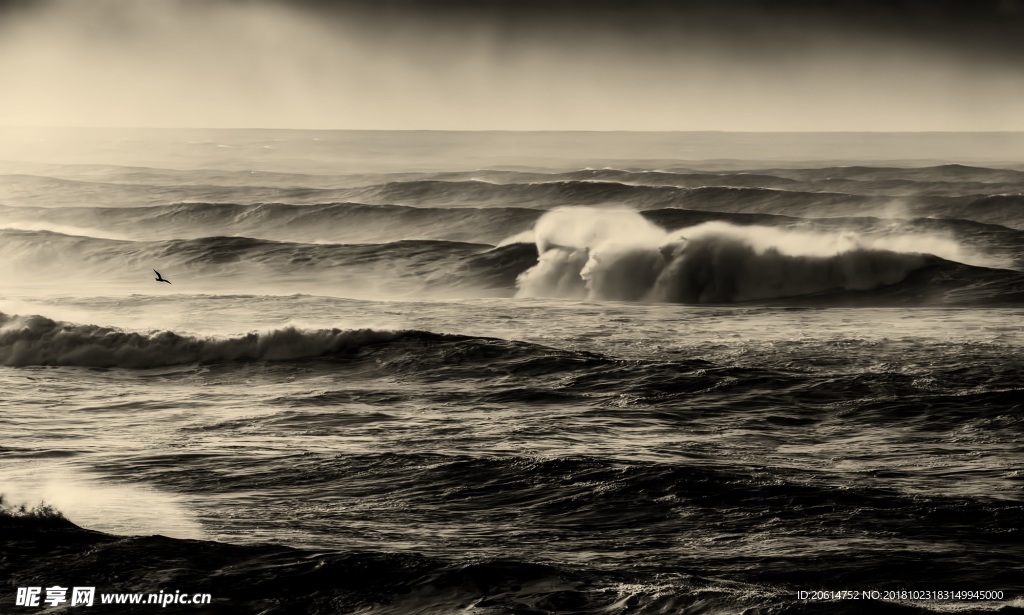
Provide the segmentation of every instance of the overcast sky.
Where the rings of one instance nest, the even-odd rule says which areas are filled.
[[[0,125],[154,126],[389,129],[845,131],[1024,130],[1024,0],[904,0],[876,2],[845,0],[634,1],[530,0],[366,0],[350,2],[233,0],[0,0]]]

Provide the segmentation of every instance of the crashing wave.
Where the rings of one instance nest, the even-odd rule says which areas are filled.
[[[920,236],[866,237],[852,232],[826,233],[757,226],[739,226],[723,222],[707,222],[668,233],[633,211],[611,211],[588,208],[556,209],[541,218],[534,229],[539,262],[517,280],[519,297],[565,297],[612,300],[711,303],[764,300],[835,291],[862,291],[899,283],[911,273],[941,260],[934,255],[959,256],[957,243],[939,238]]]

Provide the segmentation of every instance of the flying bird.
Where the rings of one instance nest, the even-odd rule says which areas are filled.
[[[157,276],[154,281],[161,282],[165,282],[169,284],[171,284],[172,283],[168,280],[163,278],[162,276],[157,270],[153,269]]]

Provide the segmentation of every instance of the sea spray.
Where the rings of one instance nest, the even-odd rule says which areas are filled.
[[[849,231],[831,233],[760,226],[740,226],[723,222],[707,222],[668,233],[633,211],[579,207],[555,209],[542,217],[533,228],[538,255],[538,263],[517,279],[519,297],[556,297],[690,303],[718,303],[782,298],[834,291],[861,291],[899,283],[912,272],[941,259],[935,257],[959,258],[961,249],[953,240],[925,235],[868,236]]]

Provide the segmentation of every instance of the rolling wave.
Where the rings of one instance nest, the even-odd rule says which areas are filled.
[[[983,167],[959,164],[943,164],[917,167],[907,166],[872,166],[856,165],[813,168],[768,170],[767,173],[778,173],[784,176],[800,180],[839,179],[854,179],[860,181],[882,181],[906,179],[919,182],[932,182],[943,183],[967,181],[981,183],[1024,183],[1024,171],[1012,169]]]
[[[480,180],[500,184],[518,184],[569,181],[599,181],[651,186],[700,187],[704,186],[757,187],[809,191],[828,191],[827,186],[845,185],[862,194],[904,193],[963,194],[979,192],[1017,192],[1024,184],[1024,170],[950,164],[927,166],[843,166],[767,168],[763,167],[737,168],[735,164],[719,164],[711,170],[703,170],[707,163],[690,163],[700,168],[680,167],[670,161],[664,169],[607,167],[557,171],[533,169],[487,168],[466,171],[359,173],[334,174],[212,169],[201,168],[186,170],[147,167],[94,164],[55,165],[7,161],[0,161],[0,171],[14,181],[45,182],[47,177],[59,181],[115,185],[139,185],[148,187],[203,186],[231,187],[344,189],[379,184],[381,179],[398,182],[429,180],[452,182]]]
[[[682,190],[673,186],[639,186],[614,182],[569,180],[520,183],[496,183],[478,180],[446,181],[429,179],[387,183],[358,189],[352,193],[353,200],[372,203],[430,204],[450,206],[471,205],[510,205],[545,208],[553,205],[617,203],[627,203],[639,207],[646,205],[652,206],[671,202]]]
[[[312,244],[274,241],[245,237],[205,237],[197,239],[141,242],[67,235],[49,231],[0,230],[0,272],[6,280],[34,286],[44,283],[74,287],[149,283],[154,268],[170,276],[173,289],[218,289],[228,282],[259,288],[327,293],[347,290],[364,294],[384,293],[404,295],[455,288],[497,289],[509,296],[515,279],[537,255],[532,246],[507,246],[496,249],[487,244],[429,240],[388,242],[380,244]]]
[[[168,238],[193,239],[213,235],[242,235],[258,238],[309,243],[384,242],[404,239],[457,241],[495,244],[511,233],[528,229],[542,212],[534,209],[506,207],[489,209],[473,208],[438,208],[350,203],[325,203],[309,205],[270,203],[244,205],[227,203],[181,203],[172,205],[125,208],[88,207],[50,208],[0,206],[0,227],[56,231],[68,234],[109,235],[112,231],[126,238],[157,240]]]
[[[553,171],[514,169],[342,176],[271,173],[247,186],[242,171],[180,171],[98,165],[48,169],[26,163],[21,171],[68,175],[7,174],[0,199],[11,198],[16,206],[0,205],[0,271],[8,281],[33,285],[138,284],[156,267],[190,289],[218,288],[229,282],[267,289],[367,297],[452,292],[459,296],[567,297],[635,301],[707,303],[844,300],[951,305],[1018,301],[1019,274],[1003,268],[1024,268],[1024,214],[1021,171],[952,165],[913,168],[875,167],[778,168],[712,172],[670,167],[665,170],[602,168]],[[63,195],[76,203],[62,208]],[[617,206],[613,214],[595,208]],[[906,196],[881,193],[890,188]]]
[[[78,324],[56,321],[40,315],[8,315],[0,312],[0,366],[68,366],[141,369],[185,365],[260,361],[269,362],[287,362],[322,358],[327,360],[356,359],[364,352],[374,352],[373,362],[376,367],[399,371],[441,369],[449,365],[464,366],[463,377],[493,377],[499,374],[527,376],[608,364],[610,360],[588,352],[557,350],[534,344],[493,338],[437,333],[417,330],[329,329],[306,330],[289,327],[231,337],[199,337],[167,331],[137,332],[90,324]]]
[[[617,182],[604,179],[549,179],[502,183],[476,179],[410,179],[363,186],[333,189],[298,187],[285,188],[222,186],[155,186],[77,182],[47,178],[10,178],[0,190],[0,204],[28,207],[129,207],[171,205],[231,204],[250,205],[320,205],[350,203],[366,205],[396,205],[441,208],[514,208],[542,210],[571,205],[611,205],[642,209],[680,208],[731,213],[770,214],[818,218],[850,216],[957,218],[1024,229],[1024,184],[984,184],[929,187],[891,185],[867,189],[856,180],[831,180],[805,185],[755,180],[743,181],[700,175],[700,179],[661,184],[630,183],[628,176]]]
[[[365,330],[348,331],[338,330],[303,331],[289,328],[225,339],[199,338],[181,335],[168,331],[153,333],[128,332],[98,325],[77,325],[54,321],[42,316],[11,316],[0,313],[0,364],[11,366],[45,366],[49,365],[99,367],[146,368],[180,365],[242,361],[287,361],[355,351],[364,346],[387,342],[400,337],[402,333]]]
[[[185,239],[230,235],[303,243],[382,243],[401,240],[435,240],[495,244],[530,229],[546,210],[519,207],[457,208],[331,203],[296,205],[280,203],[244,204],[218,203],[181,203],[172,205],[122,208],[92,207],[49,208],[0,206],[0,229],[49,230],[59,233],[116,239],[161,240],[171,237]],[[1013,260],[1024,254],[1024,232],[1001,225],[947,217],[915,217],[907,210],[902,218],[867,216],[804,217],[771,213],[739,213],[676,207],[641,210],[640,215],[665,228],[678,228],[716,220],[742,225],[809,226],[825,229],[891,233],[895,230],[943,232],[982,251],[992,246]],[[1000,211],[1001,200],[994,197],[975,203],[975,210]]]
[[[540,219],[534,230],[539,262],[518,278],[518,296],[714,304],[781,300],[798,297],[819,297],[827,304],[856,296],[861,303],[946,304],[977,301],[1019,303],[1024,289],[1024,274],[966,265],[949,260],[962,257],[959,245],[946,239],[918,235],[871,237],[849,232],[832,234],[758,226],[738,226],[721,222],[708,222],[669,233],[634,212],[567,208],[554,210]],[[879,289],[898,287],[901,293],[876,293]],[[944,288],[945,294],[931,291],[932,286]],[[966,291],[957,296],[955,289]]]
[[[140,242],[67,235],[50,231],[0,230],[0,270],[11,283],[64,285],[138,285],[150,282],[152,268],[158,268],[176,284],[169,288],[225,290],[232,284],[271,290],[350,296],[414,296],[423,295],[548,297],[697,304],[820,300],[824,306],[848,301],[858,305],[1015,305],[1020,303],[1023,273],[984,266],[986,258],[971,266],[975,254],[947,236],[902,227],[876,232],[754,224],[755,217],[740,225],[712,219],[669,232],[637,212],[579,208],[556,209],[540,218],[531,232],[515,236],[497,248],[487,244],[429,240],[360,244],[312,244],[274,241],[245,237],[217,237],[151,242]],[[1013,236],[1005,250],[1019,254],[1019,237]]]
[[[351,355],[365,348],[396,342],[426,344],[473,339],[419,331],[342,330],[338,329],[302,330],[291,327],[227,338],[201,338],[167,331],[149,332],[131,332],[97,325],[60,322],[39,315],[21,316],[0,313],[0,364],[11,366],[50,366],[115,367],[139,369],[205,363],[220,363],[258,361],[280,362],[334,356]]]
[[[168,204],[183,201],[210,202],[274,202],[309,203],[345,200],[349,190],[341,189],[313,188],[302,186],[289,187],[198,185],[127,184],[77,180],[31,175],[12,174],[0,176],[0,203],[10,205],[48,207],[70,207],[83,206],[128,207]]]
[[[511,206],[546,209],[562,206],[621,206],[641,210],[657,209],[670,207],[733,213],[765,213],[809,217],[827,217],[837,215],[867,215],[892,211],[893,198],[831,192],[778,189],[757,186],[705,185],[686,186],[672,185],[649,185],[590,179],[584,180],[550,180],[522,183],[495,183],[478,180],[451,181],[421,180],[394,182],[357,189],[347,195],[351,200],[366,203],[396,203],[408,205],[457,207],[468,206],[484,207]],[[930,209],[932,201],[920,203],[920,209]],[[957,197],[958,202],[977,197]]]
[[[818,218],[859,216],[955,218],[1024,229],[1024,171],[947,164],[927,167],[863,167],[783,168],[704,171],[689,169],[582,169],[550,172],[504,169],[427,173],[395,173],[352,175],[328,175],[202,170],[188,171],[93,165],[78,168],[7,164],[2,168],[24,172],[4,174],[0,183],[0,204],[28,207],[99,207],[112,208],[187,204],[258,205],[272,208],[293,205],[355,204],[437,208],[540,209],[574,205],[614,205],[642,210],[678,208],[727,213],[766,214]],[[432,236],[415,238],[443,238],[471,241],[471,237]],[[476,213],[476,222],[495,226]],[[296,217],[283,211],[279,216]],[[417,214],[401,213],[411,219]],[[353,225],[362,221],[355,215]]]

